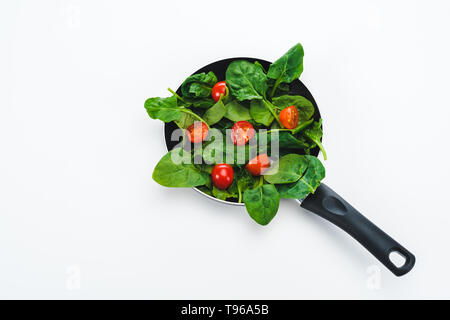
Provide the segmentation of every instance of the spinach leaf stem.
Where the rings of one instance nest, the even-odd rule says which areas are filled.
[[[209,130],[209,128],[210,128],[208,124],[207,125],[206,121],[196,114],[190,110],[185,108],[180,108],[182,112],[183,112],[187,113],[191,115],[200,121],[204,123],[205,123]]]
[[[273,105],[268,100],[264,99],[264,104],[268,109],[271,113],[277,122],[280,126],[280,127],[284,127],[280,121],[278,116],[274,110]]]
[[[327,155],[325,150],[322,144],[319,139],[314,139],[310,137],[307,135],[305,136],[308,138],[318,146],[321,151],[323,155],[324,160],[327,160]]]
[[[281,77],[279,77],[276,81],[270,93],[270,97],[273,97],[274,94],[281,81]]]
[[[282,128],[278,129],[279,128],[275,129],[272,129],[267,131],[266,134],[270,134],[274,132],[287,131],[293,131],[290,129],[280,129]]]
[[[173,95],[177,97],[177,99],[182,100],[180,101],[185,102],[183,98],[182,98],[175,92],[170,88],[168,88],[168,91],[172,93]]]

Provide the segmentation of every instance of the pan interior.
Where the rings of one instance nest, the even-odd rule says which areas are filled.
[[[219,82],[225,80],[226,69],[230,63],[236,60],[246,60],[252,63],[258,61],[267,71],[271,63],[262,59],[243,57],[238,57],[236,58],[231,58],[217,61],[205,66],[193,73],[194,74],[205,72],[206,73],[212,71],[217,77]],[[290,85],[288,94],[293,95],[300,95],[305,97],[313,103],[315,110],[313,118],[316,122],[321,118],[319,109],[311,93],[299,79],[295,79]],[[169,123],[165,123],[164,132],[167,149],[170,150],[176,146],[180,141],[171,141],[170,137],[171,137],[173,131],[178,128],[175,123],[171,122]],[[209,198],[223,203],[235,205],[243,205],[245,204],[231,201],[226,201],[217,199],[204,193],[197,188],[193,188],[198,192]],[[320,150],[317,147],[311,150],[311,155],[318,156]],[[181,96],[181,84],[176,91]]]

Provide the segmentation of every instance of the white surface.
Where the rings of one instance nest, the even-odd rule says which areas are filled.
[[[449,275],[450,212],[448,202],[449,160],[449,48],[448,39],[450,5],[448,1],[234,1],[219,2],[205,1],[0,1],[0,298],[376,298],[449,298]],[[324,118],[324,143],[328,153],[326,183],[417,256],[416,268],[402,279],[392,275],[355,241],[327,222],[299,208],[295,201],[282,201],[277,217],[266,228],[254,224],[242,208],[214,203],[191,190],[162,188],[150,179],[153,168],[165,151],[161,122],[149,119],[142,105],[147,97],[167,94],[166,87],[176,88],[189,73],[217,59],[238,56],[251,56],[274,60],[298,41],[305,45],[305,71],[301,78],[314,95]]]

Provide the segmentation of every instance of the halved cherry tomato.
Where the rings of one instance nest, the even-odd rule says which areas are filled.
[[[250,123],[246,121],[237,121],[233,126],[231,132],[231,137],[233,141],[234,144],[240,146],[240,145],[244,145],[255,135],[255,131],[251,123]]]
[[[212,89],[212,94],[211,94],[214,101],[219,101],[221,95],[223,95],[223,97],[225,97],[227,92],[226,82],[224,81],[220,81],[215,84]]]
[[[215,187],[219,189],[224,190],[226,189],[232,184],[234,176],[234,171],[232,167],[230,165],[226,164],[218,164],[213,167],[211,174],[212,180],[212,181]]]
[[[292,105],[283,109],[280,113],[279,116],[280,121],[285,128],[289,129],[293,129],[297,127],[299,119],[299,115],[298,111],[296,107]]]
[[[249,161],[245,167],[248,172],[254,176],[258,176],[264,174],[264,173],[270,166],[270,160],[267,154],[261,154]]]
[[[195,123],[190,126],[186,129],[187,131],[186,133],[190,141],[194,143],[198,143],[204,141],[206,138],[208,134],[208,127],[204,122],[196,121]]]

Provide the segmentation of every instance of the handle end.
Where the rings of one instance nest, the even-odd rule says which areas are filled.
[[[411,271],[415,264],[416,259],[414,255],[407,250],[403,248],[397,247],[395,247],[390,250],[388,257],[389,257],[389,261],[387,262],[387,266],[395,275],[399,277],[404,275]],[[392,254],[397,254],[401,256],[404,260],[403,264],[399,266],[396,265],[392,260]]]
[[[366,218],[329,187],[322,183],[316,190],[314,194],[308,195],[301,204],[302,207],[324,218],[344,230],[364,246],[370,252],[384,265],[397,276],[402,276],[409,272],[415,265],[415,256]],[[396,265],[392,259],[391,253],[397,253],[405,260],[401,263]]]

